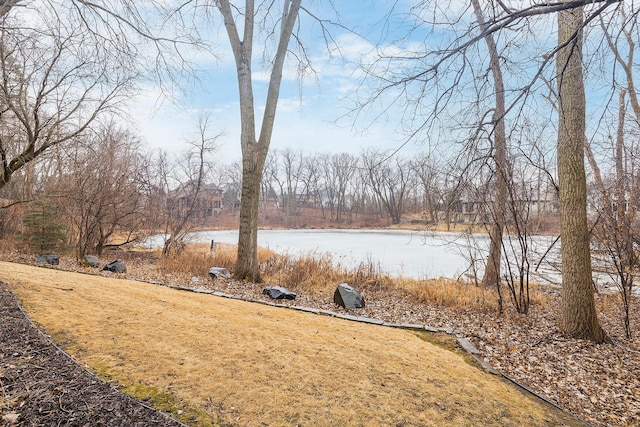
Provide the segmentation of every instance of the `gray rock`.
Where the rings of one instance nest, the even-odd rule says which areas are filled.
[[[345,283],[338,285],[334,293],[334,303],[347,309],[365,308],[365,302],[363,296],[356,290],[352,287]]]
[[[103,271],[109,271],[117,273],[122,273],[126,272],[126,266],[125,264],[122,260],[118,259],[117,260],[108,264],[104,266]]]
[[[59,263],[59,258],[57,255],[49,254],[47,255],[41,255],[37,257],[36,258],[36,262],[39,263],[46,263],[52,265],[58,265]]]
[[[84,259],[84,263],[89,266],[94,268],[98,268],[100,264],[100,263],[99,259],[95,256],[91,255],[85,255]]]
[[[212,279],[221,278],[230,278],[231,276],[230,272],[225,268],[216,267],[212,267],[209,271],[209,275]]]
[[[273,299],[282,299],[295,300],[296,294],[283,287],[277,286],[272,287],[265,287],[262,293],[267,295]]]
[[[468,338],[464,337],[457,337],[457,341],[460,346],[469,353],[472,354],[480,354],[480,352],[472,343]]]

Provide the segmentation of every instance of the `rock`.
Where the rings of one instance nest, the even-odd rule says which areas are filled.
[[[98,268],[100,264],[100,263],[99,259],[95,256],[91,255],[85,255],[84,260],[84,264],[91,266],[89,267]]]
[[[103,271],[109,271],[117,273],[122,273],[126,272],[126,266],[125,264],[122,260],[118,259],[117,260],[108,264],[104,266]]]
[[[282,299],[295,300],[296,294],[283,287],[277,286],[272,287],[265,287],[262,293],[267,295],[273,299]]]
[[[334,293],[334,303],[345,308],[350,309],[365,308],[365,302],[363,296],[357,291],[352,287],[345,283],[338,285]]]
[[[209,275],[212,279],[221,278],[230,278],[231,276],[230,272],[225,268],[216,267],[212,267],[209,271]]]
[[[36,258],[36,262],[39,263],[46,263],[52,265],[58,265],[59,263],[59,258],[57,255],[49,254],[47,255],[41,255],[37,257]]]
[[[473,344],[468,338],[462,337],[456,337],[458,344],[465,350],[469,353],[473,355],[476,354],[476,355],[481,353],[480,352]]]

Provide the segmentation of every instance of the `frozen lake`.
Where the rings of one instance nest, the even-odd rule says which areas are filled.
[[[470,235],[456,233],[397,230],[259,230],[258,235],[258,245],[282,254],[299,255],[312,253],[323,254],[328,253],[332,255],[334,260],[346,266],[356,266],[361,263],[379,265],[381,270],[393,276],[402,276],[420,279],[441,277],[455,278],[472,273],[470,266],[475,259],[478,270],[482,270],[480,261],[485,258],[489,240],[487,235]],[[531,268],[533,276],[544,281],[559,282],[558,268],[549,262],[558,260],[559,244],[555,245],[543,263],[534,275],[533,270],[541,256],[554,241],[554,237],[538,236],[533,239],[531,251]],[[237,230],[195,232],[190,235],[190,242],[217,242],[237,244],[238,236]],[[162,244],[161,236],[157,236],[147,243],[154,247]]]

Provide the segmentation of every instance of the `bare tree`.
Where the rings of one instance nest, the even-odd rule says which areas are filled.
[[[304,184],[305,166],[304,157],[301,151],[295,151],[290,148],[285,148],[280,154],[282,158],[284,172],[287,192],[287,196],[285,200],[286,209],[288,216],[293,216],[298,214],[300,206],[304,205],[308,201],[309,195],[308,189]]]
[[[221,165],[219,173],[219,186],[225,189],[223,200],[224,207],[230,210],[232,215],[235,215],[240,198],[242,170],[240,162],[234,162],[229,165]]]
[[[4,186],[15,172],[48,151],[51,147],[69,140],[80,134],[94,120],[107,112],[113,112],[122,95],[132,88],[134,80],[142,70],[154,74],[162,85],[174,82],[175,76],[189,70],[189,64],[183,52],[186,48],[199,47],[203,45],[184,4],[178,5],[158,1],[140,2],[125,0],[120,2],[75,0],[0,0],[0,12],[2,45],[0,55],[4,86],[0,92],[0,106],[4,123],[11,122],[10,136],[6,131],[0,142],[0,187]]]
[[[331,218],[337,222],[343,222],[345,213],[347,210],[349,202],[348,197],[348,192],[352,183],[352,180],[359,165],[358,158],[351,154],[345,153],[323,154],[320,160],[322,170],[323,182],[323,197],[329,206]]]
[[[268,208],[267,202],[269,199],[273,199],[280,210],[285,210],[285,201],[286,196],[285,181],[283,177],[281,162],[279,160],[279,150],[271,150],[268,154],[265,163],[261,185],[261,191],[264,211]]]
[[[561,234],[562,278],[562,300],[560,326],[562,331],[571,336],[588,339],[600,343],[606,340],[606,335],[598,321],[593,294],[590,243],[586,209],[586,177],[584,165],[585,115],[585,101],[584,82],[582,70],[582,43],[583,11],[581,7],[565,10],[558,13],[558,36],[557,71],[559,119],[558,123],[558,168]]]
[[[591,284],[591,271],[588,230],[586,226],[586,200],[584,186],[584,171],[583,144],[585,136],[584,117],[584,95],[581,64],[582,29],[609,8],[618,7],[618,2],[563,1],[554,3],[540,2],[518,8],[498,1],[491,7],[483,25],[470,23],[467,8],[452,8],[450,12],[438,2],[420,1],[410,13],[421,30],[437,32],[439,45],[434,46],[426,43],[424,49],[413,48],[400,55],[386,55],[382,48],[377,60],[366,65],[367,74],[380,76],[380,84],[369,98],[369,102],[380,102],[390,95],[390,101],[404,108],[409,138],[434,140],[433,134],[443,129],[451,130],[450,143],[463,138],[465,132],[480,136],[479,128],[494,127],[497,116],[486,124],[486,86],[481,85],[486,68],[478,69],[486,57],[480,43],[517,26],[519,31],[508,32],[508,50],[501,51],[501,57],[537,66],[520,68],[520,73],[504,80],[514,85],[504,90],[511,95],[503,116],[511,119],[510,128],[514,129],[527,110],[535,111],[534,98],[540,96],[539,89],[548,90],[547,82],[555,78],[559,88],[550,98],[557,94],[560,113],[557,161],[559,172],[562,225],[564,283],[562,329],[568,334],[586,337],[601,343],[605,336],[597,320]],[[549,18],[535,18],[552,14],[561,15],[559,32],[562,36],[554,47],[544,46],[542,52],[537,49],[526,50],[521,47],[534,45],[534,33],[521,30],[534,23],[549,25]],[[587,17],[583,16],[582,8],[589,4]],[[556,59],[556,72],[552,75],[551,65]],[[452,126],[442,125],[445,116]],[[458,108],[459,103],[466,105],[466,109]],[[528,76],[521,75],[525,68]],[[579,10],[579,15],[570,15]]]
[[[622,307],[626,337],[632,339],[632,333],[630,319],[630,304],[634,283],[640,260],[634,247],[640,236],[635,232],[634,222],[639,208],[640,186],[636,177],[639,170],[636,160],[637,153],[625,144],[626,98],[626,89],[621,89],[619,96],[618,124],[613,149],[615,171],[608,183],[603,177],[599,167],[589,146],[587,146],[588,156],[594,175],[598,195],[597,202],[598,217],[594,226],[594,242],[597,249],[611,262],[604,265],[605,269],[613,278],[618,287],[622,301]]]
[[[367,171],[370,186],[384,207],[390,217],[393,224],[399,224],[403,213],[405,197],[409,188],[413,177],[408,163],[396,157],[390,159],[387,155],[370,150],[362,155],[364,169]]]
[[[207,178],[210,174],[213,162],[211,157],[215,150],[215,142],[218,136],[209,137],[209,120],[208,116],[202,116],[199,121],[198,140],[189,141],[190,149],[185,152],[178,165],[174,165],[173,174],[164,166],[160,167],[165,170],[165,174],[160,175],[166,196],[164,229],[165,239],[162,253],[165,257],[180,252],[184,245],[184,240],[193,227],[200,210],[207,208],[201,203],[203,192],[207,183]]]
[[[236,63],[240,105],[242,163],[243,170],[237,264],[234,273],[235,278],[261,282],[261,277],[257,257],[257,239],[260,186],[264,165],[271,141],[283,72],[284,61],[301,5],[301,0],[286,0],[282,2],[280,15],[277,19],[280,24],[279,30],[275,31],[277,47],[271,63],[269,85],[259,135],[256,131],[256,108],[253,87],[252,64],[254,53],[254,40],[256,28],[256,8],[253,0],[246,0],[244,7],[235,6],[228,0],[220,0],[215,4],[222,16]],[[265,10],[274,10],[277,3],[270,1]]]
[[[23,2],[23,0],[0,0],[0,16],[3,16],[10,12],[13,8]]]
[[[298,214],[298,210],[301,204],[305,202],[308,197],[308,192],[304,183],[304,171],[305,165],[303,153],[299,151],[294,151],[290,148],[273,151],[269,154],[265,167],[265,177],[271,184],[270,188],[277,187],[280,207],[285,216],[285,220]]]
[[[115,56],[126,58],[128,63],[140,66],[155,75],[160,83],[171,83],[173,77],[186,71],[191,71],[189,62],[184,54],[185,49],[207,47],[200,37],[196,23],[201,12],[196,2],[170,2],[155,0],[141,2],[133,0],[122,0],[115,2],[108,0],[0,0],[0,17],[11,14],[15,15],[25,11],[32,16],[45,16],[52,25],[65,25],[72,22],[82,31]],[[188,8],[189,3],[196,3],[196,7]]]
[[[418,183],[419,192],[422,196],[422,212],[426,211],[428,215],[427,221],[434,224],[438,223],[439,217],[438,213],[440,205],[438,195],[439,193],[438,182],[441,177],[441,173],[438,169],[432,156],[425,153],[423,153],[416,156],[410,163],[412,169]]]
[[[469,187],[465,173],[465,168],[459,166],[456,161],[449,161],[447,164],[448,169],[443,172],[440,178],[438,188],[439,203],[441,211],[443,212],[443,219],[449,231],[451,224],[456,220],[454,214],[460,210],[460,203],[463,196]]]
[[[531,255],[533,251],[533,246],[531,241],[532,225],[532,217],[539,214],[544,208],[544,203],[541,204],[540,195],[540,188],[542,184],[536,165],[530,165],[531,156],[513,156],[512,154],[510,164],[512,172],[507,186],[508,192],[505,221],[506,233],[502,240],[504,256],[504,271],[503,276],[516,312],[527,315],[530,307],[530,293]],[[499,293],[501,284],[498,283],[497,288]]]
[[[487,28],[481,7],[478,0],[471,0],[480,32],[485,34],[484,39],[486,43],[490,58],[490,64],[494,85],[495,107],[493,114],[493,128],[494,172],[496,184],[495,194],[493,200],[493,222],[489,233],[490,239],[489,253],[485,272],[481,284],[486,287],[498,287],[501,279],[501,253],[503,233],[505,225],[505,213],[507,198],[508,166],[507,161],[507,143],[505,125],[506,106],[505,101],[505,91],[500,56],[493,34],[487,32]]]
[[[320,189],[320,196],[323,218],[325,217],[324,207],[326,206],[329,210],[330,219],[340,222],[342,219],[340,215],[340,211],[337,208],[337,200],[338,186],[336,182],[338,178],[332,159],[332,155],[328,153],[324,153],[319,156],[318,161],[320,165],[322,176],[322,186]]]
[[[51,184],[45,188],[50,197],[58,202],[59,209],[72,226],[76,255],[79,260],[87,254],[93,253],[99,255],[108,244],[121,245],[135,241],[143,219],[142,195],[139,190],[141,180],[139,174],[144,168],[139,140],[110,121],[105,126],[76,144],[66,152],[68,157],[60,160],[63,164],[60,176],[54,176],[50,179]],[[125,238],[117,243],[108,243],[115,233],[121,234]]]
[[[125,63],[114,63],[114,58],[89,34],[76,22],[51,22],[46,15],[46,7],[26,25],[22,25],[22,20],[5,14],[0,27],[0,110],[0,189],[9,182],[13,174],[40,156],[52,147],[72,140],[83,134],[99,117],[112,113],[130,91],[135,75]]]
[[[595,141],[586,144],[587,158],[592,169],[596,191],[595,206],[598,216],[593,227],[595,244],[598,251],[598,263],[612,278],[616,284],[620,293],[625,331],[627,338],[632,339],[632,330],[630,320],[630,303],[636,276],[640,262],[636,246],[640,239],[637,230],[636,218],[640,207],[640,188],[638,156],[638,118],[640,118],[640,105],[637,98],[633,69],[638,27],[638,21],[630,19],[628,7],[623,6],[618,8],[612,20],[618,24],[609,28],[601,17],[600,27],[617,66],[614,73],[615,89],[618,93],[617,113],[611,112],[616,118],[606,130],[611,129],[604,147],[609,157],[613,159],[613,172],[603,174],[591,146]],[[603,60],[610,60],[611,56],[603,54]],[[617,33],[612,34],[611,28],[616,28]],[[610,262],[602,262],[602,255]],[[628,109],[633,114],[629,118]]]
[[[96,121],[122,113],[120,109],[131,96],[137,80],[143,72],[154,76],[162,88],[177,82],[176,76],[185,77],[192,69],[184,51],[203,46],[192,17],[197,15],[194,7],[190,16],[186,5],[152,0],[148,2],[96,0],[0,0],[0,70],[2,77],[0,84],[0,190],[19,172],[23,171],[24,182],[22,199],[30,199],[35,178],[42,174],[43,165],[49,166],[58,160],[55,154],[47,156],[55,147],[67,145],[83,138]],[[46,160],[35,167],[36,160]]]
[[[305,201],[315,208],[320,207],[322,214],[323,219],[324,217],[324,212],[321,200],[321,193],[322,195],[321,187],[322,183],[321,178],[321,168],[319,161],[320,156],[317,154],[308,154],[303,159],[303,168],[302,166],[303,175],[301,179],[306,197]]]

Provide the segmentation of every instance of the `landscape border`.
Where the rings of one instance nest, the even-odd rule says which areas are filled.
[[[426,325],[409,323],[398,323],[388,322],[378,319],[337,312],[292,304],[290,305],[236,295],[200,287],[191,287],[176,285],[155,281],[147,281],[138,279],[113,277],[122,280],[135,281],[187,292],[205,294],[221,298],[231,299],[275,307],[289,309],[356,322],[370,324],[379,326],[433,333],[444,333],[454,337],[459,347],[463,349],[478,365],[481,369],[490,374],[501,377],[525,392],[561,411],[587,427],[593,427],[592,425],[555,403],[540,395],[511,377],[494,368],[482,357],[481,353],[465,335],[456,332],[450,327],[437,328]],[[91,375],[100,381],[99,377],[58,346],[47,334],[38,327],[26,313],[15,295],[11,293],[22,313],[44,338],[62,354]],[[176,421],[185,427],[187,426],[164,412],[149,406],[137,399],[123,392],[128,397],[134,400],[144,407],[160,412],[166,417]],[[95,276],[95,274],[81,271],[70,271],[70,272]],[[35,266],[42,268],[49,268],[62,271],[67,271],[47,266]]]
[[[232,299],[275,307],[284,308],[337,318],[350,321],[371,324],[379,326],[403,329],[435,333],[445,333],[454,337],[457,343],[469,356],[473,358],[484,371],[503,378],[523,391],[539,399],[557,409],[588,427],[593,427],[592,425],[555,403],[540,395],[521,383],[496,369],[492,366],[481,356],[481,352],[475,347],[468,337],[457,333],[450,327],[437,328],[426,325],[407,323],[398,323],[386,322],[380,319],[371,318],[336,312],[328,310],[296,305],[287,305],[265,300],[244,297],[239,295],[230,294],[205,288],[194,288],[178,285],[174,285],[153,281],[147,281],[151,284],[168,287],[173,289],[195,293],[209,294],[218,297]]]

